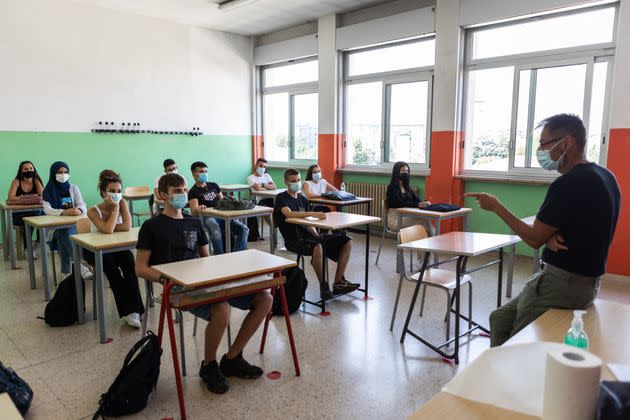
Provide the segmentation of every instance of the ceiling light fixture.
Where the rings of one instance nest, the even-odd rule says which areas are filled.
[[[218,10],[225,11],[227,11],[235,9],[244,6],[248,5],[257,1],[258,0],[229,0],[221,2],[218,6]]]

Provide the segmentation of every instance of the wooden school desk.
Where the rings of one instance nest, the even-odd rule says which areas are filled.
[[[240,252],[230,253],[166,264],[151,266],[168,280],[164,286],[159,320],[158,335],[161,344],[165,316],[167,321],[180,408],[181,418],[186,419],[185,403],[172,315],[172,297],[182,292],[172,292],[173,286],[180,286],[186,291],[190,291],[189,298],[178,303],[176,308],[185,309],[209,303],[224,301],[234,297],[246,295],[271,288],[273,293],[278,286],[280,290],[286,325],[292,353],[296,375],[300,375],[299,365],[285,296],[284,285],[285,278],[280,274],[283,269],[297,266],[297,262],[257,250],[245,250]],[[263,354],[270,317],[270,313],[265,322],[260,350]]]
[[[630,364],[630,325],[627,321],[630,317],[630,306],[602,300],[596,300],[593,306],[589,307],[583,318],[584,322],[584,328],[589,338],[589,351],[601,358],[603,363],[602,374],[602,380],[615,379],[606,364],[611,363]],[[538,418],[470,400],[442,391],[430,400],[409,418],[415,420],[428,420],[438,418],[449,418],[467,420],[487,419],[491,418],[511,420],[532,419]],[[562,343],[573,317],[573,310],[555,309],[550,309],[508,341],[506,345],[512,344],[544,341]]]
[[[132,192],[128,194],[123,194],[123,198],[128,202],[129,206],[129,210],[132,217],[132,226],[133,224],[133,217],[134,211],[133,207],[134,205],[134,201],[147,201],[153,194],[153,190],[145,192]]]
[[[33,255],[32,252],[32,228],[36,228],[40,230],[40,258],[42,262],[42,273],[44,284],[45,300],[48,301],[51,299],[51,288],[48,270],[48,260],[46,234],[48,230],[55,231],[53,230],[68,228],[75,226],[78,220],[86,217],[84,214],[79,216],[33,216],[24,218],[25,229],[27,244],[28,263],[31,289],[36,289],[36,282]]]
[[[236,192],[239,200],[241,199],[241,195],[243,191],[249,191],[249,185],[245,184],[221,184],[219,187],[222,192],[232,193]]]
[[[451,232],[443,235],[436,236],[398,245],[398,249],[425,253],[419,278],[416,284],[400,340],[402,344],[407,333],[432,349],[446,359],[454,359],[455,363],[459,363],[459,337],[470,333],[477,328],[489,334],[489,330],[460,314],[460,281],[463,275],[475,272],[493,265],[498,264],[498,278],[497,307],[501,306],[503,262],[503,248],[520,241],[519,236],[496,234],[465,232]],[[418,293],[422,284],[422,279],[427,268],[438,265],[441,263],[428,264],[431,253],[445,254],[457,257],[456,272],[456,288],[454,292],[455,300],[455,337],[440,345],[434,345],[409,329],[409,324],[415,305]],[[498,259],[472,269],[467,269],[468,258],[496,250],[500,251]],[[473,327],[460,334],[459,324],[461,318],[470,321]],[[453,353],[448,354],[441,349],[447,346],[454,341],[454,349]]]
[[[272,190],[263,190],[257,191],[251,190],[250,192],[250,196],[254,197],[267,198],[271,198],[275,201],[275,197],[279,194],[286,191],[286,189],[276,189]]]
[[[205,227],[204,218],[212,217],[224,220],[225,250],[226,254],[231,252],[231,221],[243,218],[262,216],[271,215],[273,212],[273,208],[256,205],[254,208],[247,210],[219,210],[215,208],[207,208],[200,212],[200,216]],[[273,255],[274,249],[274,242],[270,239],[270,251]]]
[[[0,415],[3,420],[22,420],[23,418],[11,399],[8,393],[4,392],[5,393],[0,394]]]
[[[373,198],[367,197],[356,197],[356,199],[344,201],[335,200],[331,200],[319,197],[318,198],[314,198],[307,200],[311,203],[333,206],[337,207],[339,209],[343,209],[343,207],[346,207],[363,204],[367,204],[368,209],[367,214],[370,215],[372,214],[372,206]]]
[[[137,227],[125,232],[115,232],[111,234],[107,234],[99,232],[94,232],[72,235],[71,239],[73,243],[74,265],[74,274],[77,297],[77,303],[83,300],[83,292],[80,266],[84,249],[94,252],[95,262],[95,270],[94,277],[95,281],[93,285],[96,289],[97,299],[97,308],[92,308],[93,316],[98,319],[99,325],[100,343],[104,344],[111,341],[107,336],[106,301],[104,295],[103,255],[109,253],[128,250],[135,248],[140,228]],[[78,317],[79,323],[85,323],[85,316],[82,305],[78,305]]]
[[[16,213],[27,212],[35,210],[42,209],[42,204],[32,205],[15,205],[4,202],[0,202],[1,211],[0,215],[2,234],[2,239],[4,251],[3,253],[5,261],[11,259],[11,268],[16,269],[17,267],[14,235],[13,214]]]
[[[326,218],[322,220],[313,220],[313,218],[286,218],[287,223],[331,231],[363,225],[366,227],[365,266],[365,272],[364,289],[358,289],[364,292],[364,301],[369,299],[368,291],[369,281],[369,256],[370,224],[379,222],[381,219],[373,216],[359,215],[348,213],[335,212],[325,213]],[[323,272],[324,282],[327,282],[327,258],[323,257]],[[316,305],[322,309],[322,313],[326,312],[325,307],[326,299],[322,299],[321,304],[312,302],[306,302]],[[325,257],[325,242],[322,242],[323,254]]]

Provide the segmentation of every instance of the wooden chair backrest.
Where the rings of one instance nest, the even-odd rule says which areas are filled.
[[[79,234],[92,232],[91,231],[91,223],[89,219],[87,218],[82,218],[77,221],[76,225],[77,231]]]
[[[125,195],[136,194],[149,194],[150,190],[148,186],[131,186],[125,188]]]
[[[388,213],[389,209],[389,206],[387,198],[384,198],[382,201],[382,206],[383,214],[384,214]]]
[[[399,243],[402,244],[430,237],[425,227],[421,225],[414,225],[401,229],[399,233]]]

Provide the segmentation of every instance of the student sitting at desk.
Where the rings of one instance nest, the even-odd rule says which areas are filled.
[[[69,183],[70,174],[68,165],[64,162],[59,161],[52,164],[50,171],[49,179],[46,186],[43,191],[43,210],[46,215],[63,216],[74,216],[85,215],[87,212],[86,205],[82,197],[78,186]],[[45,240],[56,243],[58,249],[61,262],[61,272],[66,275],[72,273],[71,264],[73,254],[70,236],[76,233],[76,226],[71,228],[57,229]],[[82,265],[83,276],[87,278],[85,270]]]
[[[213,182],[208,182],[207,165],[203,162],[198,161],[191,164],[191,170],[195,183],[188,193],[189,206],[194,216],[198,216],[205,208],[216,207],[217,203],[223,198],[219,185]],[[207,216],[204,220],[205,227],[208,231],[215,255],[224,253],[223,238],[224,220]],[[241,251],[247,248],[247,244],[249,232],[249,228],[237,220],[232,220],[230,226],[232,233],[236,235],[236,240],[234,244],[234,251]]]
[[[126,323],[135,328],[141,328],[141,321],[140,316],[145,312],[135,270],[134,256],[130,250],[103,254],[103,270],[108,280],[114,296],[118,312],[120,318],[125,318]],[[122,231],[129,231],[132,226],[131,217],[127,202],[122,197],[122,181],[119,175],[111,170],[103,170],[99,177],[98,188],[103,202],[90,208],[87,213],[89,219],[99,232],[107,234]],[[90,264],[95,265],[93,253],[85,249],[83,258]]]
[[[159,199],[158,185],[160,179],[164,174],[162,174],[155,179],[154,184],[154,190],[153,203],[151,203],[153,206],[153,214],[159,214],[159,208],[157,202]],[[164,160],[163,164],[164,172],[166,174],[169,173],[177,173],[178,169],[176,164],[174,160],[169,158],[169,159]]]
[[[43,182],[37,172],[32,162],[28,161],[22,161],[19,165],[18,171],[16,176],[12,182],[9,190],[8,197],[8,202],[17,202],[20,196],[29,195],[41,195],[44,189]],[[13,226],[24,226],[23,217],[37,216],[42,214],[42,210],[33,210],[33,211],[13,213]],[[26,240],[25,229],[22,229],[22,242],[25,250],[27,244]],[[37,258],[38,245],[35,243],[33,246],[33,257]],[[39,241],[39,230],[36,235]]]
[[[254,173],[247,177],[247,182],[251,191],[274,190],[277,188],[270,175],[266,172],[268,164],[267,160],[262,158],[258,158],[254,167]],[[271,198],[266,198],[258,201],[258,205],[269,207],[274,207],[274,200]]]
[[[311,212],[308,200],[299,193],[301,184],[299,171],[295,169],[287,169],[284,173],[284,179],[288,189],[276,196],[274,215],[284,240],[286,248],[291,252],[312,255],[311,263],[319,280],[322,298],[330,299],[333,295],[345,294],[357,290],[360,285],[348,282],[344,276],[351,253],[352,245],[351,238],[344,234],[327,234],[321,235],[312,227],[307,228],[286,222],[286,218],[298,218],[313,217],[324,220],[327,216],[321,212]],[[326,240],[326,257],[337,262],[332,294],[328,284],[324,283],[323,270],[323,249],[320,240]]]
[[[324,178],[323,180],[320,165],[315,164],[308,167],[305,181],[303,185],[303,194],[309,199],[321,197],[325,192],[338,191],[333,185],[328,183]],[[324,205],[316,205],[312,207],[314,211],[330,212],[330,208]]]
[[[410,184],[410,169],[408,164],[402,161],[394,163],[390,181],[386,193],[387,202],[390,209],[409,207],[423,209],[428,207],[431,203],[425,200],[421,200],[415,193]],[[410,218],[403,218],[402,228],[417,224],[423,225],[431,237],[435,234],[435,230],[432,224],[427,221],[414,220]],[[388,222],[390,230],[397,231],[399,227],[397,217],[389,217]]]
[[[242,356],[243,349],[271,310],[272,296],[265,291],[216,303],[202,305],[188,310],[196,316],[209,321],[205,331],[205,351],[199,374],[209,390],[214,393],[225,393],[229,388],[229,383],[225,377],[234,376],[245,379],[254,379],[262,376],[263,370],[248,363]],[[208,240],[198,218],[181,214],[187,200],[187,189],[185,179],[177,174],[167,174],[162,177],[159,183],[160,198],[165,201],[164,211],[159,215],[144,222],[139,233],[137,245],[136,275],[149,281],[164,283],[165,279],[150,266],[209,256]],[[227,327],[230,315],[230,306],[249,311],[230,349],[222,358],[220,364],[217,363],[217,349]]]

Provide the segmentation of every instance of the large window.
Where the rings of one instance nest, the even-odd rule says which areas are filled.
[[[317,159],[318,150],[317,146],[318,138],[318,102],[317,85],[318,75],[316,58],[264,67],[261,68],[262,99],[262,119],[265,157],[269,160],[275,162],[306,161],[313,161]]]
[[[392,162],[403,160],[418,167],[428,167],[428,160],[432,91],[432,75],[435,51],[435,41],[432,37],[384,46],[346,52],[344,56],[344,102],[345,106],[344,131],[346,136],[345,149],[345,166],[350,167],[386,167]]]
[[[614,30],[617,8],[611,5],[556,14],[527,20],[471,29],[467,31],[465,107],[465,148],[464,171],[493,174],[505,172],[528,177],[549,176],[538,164],[535,155],[540,134],[537,124],[545,118],[558,113],[571,113],[580,116],[586,125],[588,135],[587,154],[590,160],[601,162],[605,159],[605,134],[607,125],[607,109],[611,64],[614,51]]]

